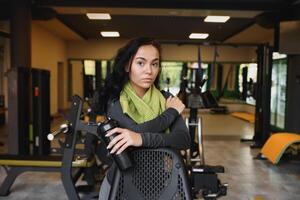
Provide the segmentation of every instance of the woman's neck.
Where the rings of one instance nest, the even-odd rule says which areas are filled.
[[[131,86],[137,95],[138,96],[141,98],[143,98],[143,97],[145,94],[147,90],[147,89],[142,88],[137,86],[131,82],[130,81]]]

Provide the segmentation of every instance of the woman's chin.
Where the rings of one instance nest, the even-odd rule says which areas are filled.
[[[154,83],[144,83],[140,85],[142,86],[141,87],[145,89],[149,89],[152,85]]]

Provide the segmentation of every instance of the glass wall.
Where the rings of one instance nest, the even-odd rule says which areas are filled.
[[[180,89],[180,87],[182,68],[184,63],[182,62],[170,62],[162,61],[161,64],[160,85],[160,89],[167,91],[168,91],[174,95],[177,95]],[[196,71],[198,68],[198,62],[188,62],[187,64],[188,68],[187,75],[188,82],[188,86],[189,88],[194,87],[195,82],[196,78]],[[207,73],[208,64],[204,63],[201,63],[201,67],[203,71],[203,77],[207,77],[208,71]],[[205,91],[207,87],[205,82],[202,88],[202,91]]]
[[[194,86],[196,79],[196,71],[199,67],[198,64],[199,66],[198,62],[189,62],[188,65],[188,72],[187,76],[189,81],[190,79],[189,88],[195,87]],[[208,79],[208,64],[206,63],[201,63],[202,72],[203,74],[202,78]],[[207,87],[207,82],[205,82],[205,83],[202,87],[202,92],[206,91]]]
[[[287,75],[287,60],[286,56],[280,57],[273,57],[272,79],[271,94],[271,125],[276,128],[283,129],[285,128],[285,119],[286,101],[286,97]]]
[[[111,73],[112,69],[113,61],[111,60],[100,60],[81,59],[77,60],[70,60],[71,68],[71,77],[75,76],[74,74],[81,77],[81,81],[71,82],[71,94],[77,93],[75,94],[80,94],[85,97],[91,97],[92,93],[96,88],[97,76],[97,62],[100,62],[101,70],[101,80],[103,83],[107,75],[107,73]],[[161,90],[168,91],[174,95],[177,95],[180,89],[181,77],[182,69],[184,62],[175,62],[161,61],[161,70],[159,80],[159,86]],[[191,87],[195,80],[195,70],[199,67],[197,62],[187,62],[188,69],[187,78],[189,81],[188,87]],[[203,70],[203,77],[207,78],[208,72],[208,64],[202,62],[201,66]],[[80,82],[83,82],[83,86],[80,86],[80,91],[75,90]],[[205,91],[207,87],[205,83],[201,91]]]
[[[243,63],[245,64],[240,64],[239,73],[239,92],[242,93],[244,89],[245,84],[247,88],[246,87],[247,92],[246,103],[253,105],[255,105],[255,90],[257,79],[257,63]],[[244,83],[243,85],[243,68],[247,68],[247,82],[246,84]]]
[[[162,61],[161,64],[160,83],[160,89],[167,91],[168,91],[174,95],[177,95],[179,91],[180,87],[180,80],[183,63],[184,62],[166,62]]]

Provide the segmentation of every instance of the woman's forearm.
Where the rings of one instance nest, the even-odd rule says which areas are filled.
[[[138,124],[128,116],[123,113],[121,106],[119,102],[115,102],[115,105],[108,110],[108,116],[117,121],[122,128],[126,128],[139,133],[150,132],[163,132],[170,127],[173,122],[179,117],[179,114],[176,109],[172,108],[167,109],[161,114],[155,118],[146,122],[139,124]]]
[[[178,149],[186,149],[190,148],[191,140],[188,130],[182,118],[183,117],[178,117],[176,121],[172,124],[170,133],[159,133],[151,132],[141,133],[142,137],[143,146],[146,147],[152,148],[165,147],[170,147]]]

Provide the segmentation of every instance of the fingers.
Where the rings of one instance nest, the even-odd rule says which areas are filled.
[[[120,133],[124,130],[120,128],[115,128],[111,130],[107,132],[108,133],[104,136],[109,137],[116,133]]]
[[[184,110],[185,106],[182,102],[178,97],[169,97],[166,102],[166,107],[168,108],[170,107],[175,109],[181,114],[182,111]]]
[[[177,103],[182,101],[177,97],[175,95],[174,97],[170,97],[167,99],[171,99],[168,101],[172,101]]]
[[[123,151],[129,146],[141,146],[142,144],[142,139],[140,135],[140,134],[134,132],[127,129],[117,128],[111,130],[105,135],[108,137],[116,133],[117,133],[115,137],[111,140],[107,147],[107,149],[113,149],[109,152],[111,153],[115,153],[116,151],[118,155],[120,153]]]
[[[115,136],[110,142],[107,147],[107,149],[109,149],[125,137],[121,134],[120,134],[116,136]]]
[[[130,147],[129,143],[124,143],[126,144],[122,145],[122,147],[118,150],[116,154],[118,154],[122,153],[129,145]]]
[[[115,144],[110,152],[111,153],[116,153],[114,152],[118,151],[117,154],[119,154],[120,150],[125,147],[123,146],[127,144],[127,140],[123,138],[123,139],[119,141],[119,142]],[[122,149],[121,153],[123,151]],[[122,147],[121,149],[119,148]]]
[[[127,147],[132,145],[133,142],[131,138],[125,133],[121,133],[113,139],[109,144],[107,147],[107,149],[113,148],[112,149],[110,152],[112,154],[116,152],[118,152],[115,154],[119,154],[124,151]]]
[[[124,144],[128,143],[128,139],[126,138],[125,134],[120,133],[120,134],[113,138],[113,140],[111,140],[107,147],[107,149],[113,148],[112,149],[110,152],[112,154],[119,150],[120,148],[120,147],[124,146]]]
[[[166,101],[167,104],[170,103],[173,97],[171,96],[169,96]]]

